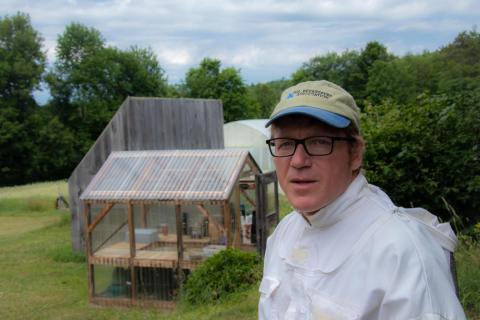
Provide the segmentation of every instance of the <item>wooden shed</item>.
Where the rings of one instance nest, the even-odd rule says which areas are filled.
[[[183,280],[199,263],[220,250],[231,247],[247,250],[261,249],[266,239],[259,227],[250,228],[250,233],[257,229],[260,239],[252,239],[246,231],[248,227],[248,213],[253,213],[270,208],[265,216],[278,216],[278,203],[276,183],[263,184],[260,170],[248,151],[237,150],[214,149],[210,150],[181,150],[112,152],[79,199],[84,203],[85,234],[88,262],[89,301],[96,304],[129,306],[136,305],[174,308]],[[261,221],[257,218],[250,221]]]

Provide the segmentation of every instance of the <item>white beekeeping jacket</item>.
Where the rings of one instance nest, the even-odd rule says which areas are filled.
[[[453,280],[450,271],[450,254],[456,246],[456,237],[448,224],[439,224],[435,216],[422,209],[407,209],[395,207],[389,198],[378,188],[369,184],[361,174],[352,183],[343,195],[308,219],[295,211],[283,219],[268,240],[264,264],[264,275],[260,286],[259,319],[299,319],[303,320],[324,319],[397,319],[401,320],[414,319],[442,320],[465,319],[463,310],[456,296]]]

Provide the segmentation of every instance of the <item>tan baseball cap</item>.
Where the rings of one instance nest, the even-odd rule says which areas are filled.
[[[283,91],[280,101],[276,106],[270,117],[270,120],[266,123],[266,127],[281,118],[288,115],[299,114],[310,116],[315,118],[331,126],[339,128],[347,128],[352,122],[360,131],[360,111],[353,98],[346,90],[335,84],[325,80],[318,81],[309,81],[300,83]]]

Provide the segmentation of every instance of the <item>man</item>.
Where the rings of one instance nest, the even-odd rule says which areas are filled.
[[[260,286],[259,319],[443,319],[466,319],[456,294],[453,279],[449,269],[450,255],[456,244],[456,237],[448,224],[438,224],[436,217],[422,209],[397,208],[378,187],[368,184],[361,172],[364,144],[360,131],[360,112],[350,94],[340,87],[327,81],[310,81],[285,89],[266,126],[271,126],[272,139],[266,140],[274,160],[279,182],[295,211],[284,217],[268,240],[264,263],[264,275]]]

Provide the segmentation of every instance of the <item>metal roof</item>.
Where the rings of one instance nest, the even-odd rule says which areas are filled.
[[[129,200],[149,200],[172,201],[179,200],[184,201],[193,200],[227,200],[249,156],[249,152],[244,150],[218,149],[216,150],[192,150],[128,151],[112,152],[98,172],[80,197],[81,200],[98,200],[102,201]]]

